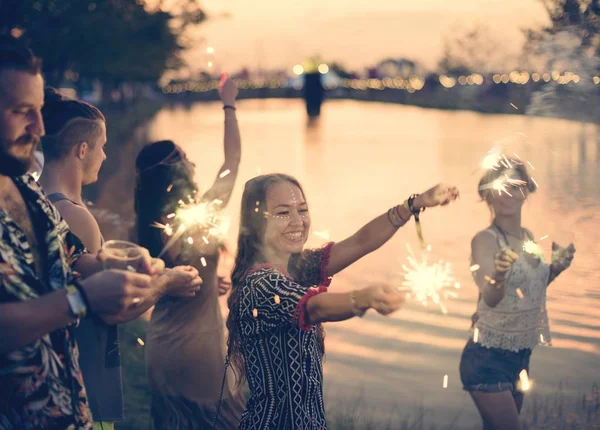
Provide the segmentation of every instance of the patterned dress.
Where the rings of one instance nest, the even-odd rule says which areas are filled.
[[[267,265],[258,266],[251,270],[242,287],[238,321],[241,336],[246,375],[251,392],[251,396],[238,428],[245,430],[259,430],[326,429],[322,383],[323,331],[321,325],[308,325],[306,321],[306,304],[309,298],[317,294],[326,292],[331,280],[325,275],[332,243],[319,250],[308,250],[291,259],[288,269],[291,274],[285,273]]]
[[[0,430],[24,430],[45,428],[74,430],[79,429],[87,430],[93,427],[78,360],[78,350],[70,327],[49,333],[19,349],[0,356]],[[64,287],[72,278],[70,266],[85,251],[80,241],[70,233],[68,226],[48,200],[39,186],[29,175],[13,179],[28,207],[32,225],[37,231],[47,257],[44,278],[40,279],[36,273],[33,256],[27,238],[19,226],[4,210],[0,209],[0,303],[20,302],[34,300],[43,295]]]

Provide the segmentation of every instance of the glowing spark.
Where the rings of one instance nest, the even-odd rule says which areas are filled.
[[[259,208],[255,208],[255,212],[258,213],[259,212]],[[265,213],[266,215],[266,212]]]
[[[531,240],[525,240],[523,244],[523,248],[522,246],[523,251],[529,254],[537,257],[541,257],[543,254],[543,252],[541,248],[538,244]]]
[[[255,307],[255,309],[253,309],[252,314],[253,312],[253,317],[256,318],[258,317],[258,311]]]
[[[325,230],[317,231],[313,232],[313,234],[325,240],[329,240],[330,238],[330,234],[328,230],[324,229]]]
[[[520,158],[516,152],[513,152],[514,156],[519,160],[520,160]]]
[[[178,225],[177,231],[167,243],[159,255],[159,258],[180,238],[183,233],[189,230],[194,230],[204,232],[208,231],[207,236],[216,235],[221,231],[221,224],[222,220],[219,214],[223,202],[219,198],[209,202],[203,201],[197,202],[192,196],[188,196],[189,204],[186,204],[183,200],[179,200],[179,207],[176,212],[168,215],[167,218],[174,219],[174,223]],[[164,228],[161,224],[155,223],[155,227]],[[191,241],[189,236],[187,242]],[[167,232],[165,227],[165,233]]]
[[[542,237],[539,239],[541,241],[546,239],[550,236],[546,235]]]
[[[444,375],[443,382],[443,388],[447,388],[448,386],[448,375]]]
[[[520,288],[516,288],[516,292],[520,299],[523,299],[524,297],[524,295],[521,289]]]
[[[194,243],[194,241],[192,237],[188,237],[187,240],[187,241],[190,245]]]
[[[478,342],[479,338],[479,330],[476,326],[476,328],[474,328],[473,337],[473,342],[476,343]]]
[[[133,267],[134,266],[128,265],[126,268],[127,271],[134,272],[134,273],[138,271]]]
[[[209,240],[204,236],[202,236],[202,240],[203,240],[205,244],[209,244]]]
[[[206,49],[206,53],[209,54],[213,54],[215,51],[216,50],[212,47],[207,47]]]
[[[453,278],[450,264],[441,260],[435,263],[429,263],[426,254],[421,255],[421,261],[417,261],[410,247],[406,245],[410,255],[407,257],[408,265],[402,263],[404,281],[399,289],[402,291],[408,291],[408,296],[427,306],[430,301],[439,307],[444,314],[448,313],[442,300],[450,298],[454,298],[458,295],[452,290],[460,288],[460,284]]]
[[[532,182],[539,188],[539,186],[535,179],[532,177],[531,178]]]
[[[280,297],[278,295],[274,295],[274,301],[276,304],[280,304]]]
[[[173,232],[172,228],[168,223],[163,225],[163,224],[156,222],[155,221],[152,225],[153,227],[158,228],[163,230],[167,236],[172,236]]]
[[[540,334],[540,340],[542,344],[545,342],[543,334]]]
[[[532,170],[535,170],[535,168],[531,163],[530,161],[527,161],[528,165],[530,166]]]
[[[203,267],[206,267],[207,265],[206,259],[203,257],[201,257],[201,263]]]
[[[488,170],[493,169],[495,170],[499,165],[500,156],[497,153],[493,152],[489,152],[484,158],[482,162],[482,168]]]
[[[473,265],[468,269],[472,272],[474,272],[480,269],[480,265],[476,264],[474,265]]]
[[[219,175],[219,179],[220,177],[221,179],[225,177],[231,173],[231,171],[232,170],[228,169],[224,171]]]
[[[138,336],[137,341],[137,342],[140,346],[144,346],[145,345],[144,341],[140,338]]]
[[[524,369],[519,373],[520,387],[521,391],[526,392],[524,391],[529,391],[531,388],[531,384],[528,377],[527,371],[528,370]]]
[[[492,278],[491,277],[486,275],[485,277],[484,275],[484,280],[488,282],[488,283],[492,285],[496,284],[496,281]]]
[[[509,104],[516,110],[518,110],[518,107],[512,103]]]
[[[169,192],[172,190],[173,186],[173,184],[171,184],[167,187],[166,191]]]
[[[208,62],[208,67],[211,68],[212,68],[213,64],[213,62],[211,61]]]

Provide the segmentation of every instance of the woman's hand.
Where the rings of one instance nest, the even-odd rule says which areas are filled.
[[[438,184],[416,197],[413,203],[414,209],[421,209],[440,205],[444,206],[455,200],[460,196],[457,187],[445,184]]]
[[[191,266],[178,266],[171,269],[165,269],[158,279],[164,282],[165,293],[177,297],[194,297],[195,295],[200,289],[203,282],[198,273],[197,269]]]
[[[236,84],[231,80],[227,74],[222,74],[220,79],[218,91],[221,99],[225,106],[234,106],[238,94],[238,90]]]
[[[226,278],[222,276],[218,276],[218,284],[219,296],[221,296],[225,295],[230,291],[232,287],[231,280]]]
[[[551,266],[556,275],[557,275],[570,267],[576,251],[574,244],[572,243],[567,247],[562,247],[553,241],[552,245]]]
[[[399,291],[395,288],[385,285],[375,285],[363,289],[362,292],[366,294],[369,306],[371,308],[383,315],[387,315],[398,310],[401,307],[405,300],[405,293]]]
[[[495,254],[494,259],[494,272],[491,278],[498,283],[502,283],[505,281],[507,272],[509,271],[513,263],[519,259],[519,255],[510,248],[504,248]]]

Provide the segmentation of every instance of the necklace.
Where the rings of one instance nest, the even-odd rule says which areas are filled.
[[[520,235],[519,237],[512,235],[507,235],[507,234],[494,220],[493,225],[502,235],[504,239],[506,244],[510,246],[509,239],[508,241],[508,236],[510,236],[518,239],[521,241],[525,240],[524,239],[523,235],[523,231],[522,227],[520,230]]]

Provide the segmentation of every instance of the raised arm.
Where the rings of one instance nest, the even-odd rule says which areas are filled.
[[[224,155],[225,159],[223,164],[219,170],[217,177],[211,188],[207,191],[203,197],[204,200],[211,201],[217,199],[223,201],[222,207],[226,206],[230,198],[238,173],[239,166],[241,158],[241,139],[236,114],[235,102],[238,92],[237,88],[234,82],[225,75],[221,79],[219,89],[219,93],[223,102],[223,108],[225,117],[224,146]]]
[[[335,244],[332,249],[327,272],[327,276],[332,276],[358,260],[382,246],[397,232],[399,228],[407,222],[413,214],[406,203],[399,205],[369,222],[349,238]],[[440,184],[419,195],[412,202],[414,211],[420,211],[426,208],[441,205],[445,205],[458,198],[459,193],[456,187]]]

